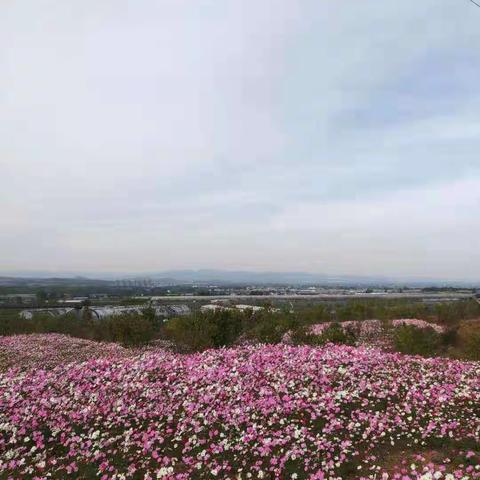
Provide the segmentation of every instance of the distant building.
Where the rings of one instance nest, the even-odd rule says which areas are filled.
[[[37,314],[46,314],[53,317],[67,314],[72,312],[80,317],[83,312],[87,311],[91,313],[91,317],[98,320],[109,317],[125,314],[142,314],[146,306],[110,306],[88,307],[81,304],[72,303],[68,303],[69,307],[61,308],[48,308],[24,310],[20,313],[21,318],[30,319]],[[153,307],[155,311],[156,316],[160,318],[168,318],[176,316],[186,315],[190,313],[190,308],[186,305],[162,305],[164,306]],[[68,302],[77,302],[77,300],[72,300]]]
[[[230,310],[238,310],[242,312],[249,311],[256,312],[264,310],[265,307],[261,306],[253,305],[242,304],[238,304],[230,306],[227,306],[212,302],[211,304],[204,305],[200,307],[200,312],[210,312]],[[278,309],[272,309],[272,311],[278,312]]]
[[[41,308],[43,309],[24,310],[19,313],[20,317],[26,319],[31,319],[35,315],[39,314],[48,315],[52,317],[63,316],[75,310],[71,308]]]
[[[33,305],[37,303],[37,298],[36,294],[18,294],[13,294],[0,295],[0,304],[7,305]]]
[[[100,319],[125,314],[142,314],[144,309],[148,307],[145,304],[140,306],[99,306],[89,307],[89,311],[91,311],[94,318]],[[191,311],[187,305],[168,305],[152,306],[155,312],[155,315],[160,318],[168,318],[177,316],[188,315]]]
[[[242,305],[238,304],[233,306],[238,310],[242,311],[250,310],[254,312],[260,311],[264,309],[264,307],[252,305]]]
[[[62,302],[63,304],[75,307],[80,307],[84,305],[85,300],[77,299],[70,299]]]
[[[166,307],[168,312],[174,314],[170,316],[176,316],[187,315],[191,313],[191,311],[187,304],[182,304],[180,305],[167,305]]]
[[[225,310],[229,310],[233,309],[230,307],[226,307],[222,305],[214,304],[206,304],[208,305],[203,305],[200,307],[200,311],[205,313],[208,312],[213,312]]]

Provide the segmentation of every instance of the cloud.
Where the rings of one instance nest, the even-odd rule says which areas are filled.
[[[76,4],[45,0],[10,4],[0,6],[0,162],[2,182],[0,197],[5,213],[0,216],[0,263],[9,269],[148,270],[182,267],[250,268],[276,270],[297,269],[343,273],[433,275],[476,278],[480,262],[471,241],[478,232],[476,189],[480,180],[480,165],[476,154],[480,146],[478,69],[479,15],[468,3],[449,0],[439,8],[437,2],[326,1],[204,2],[87,0]]]

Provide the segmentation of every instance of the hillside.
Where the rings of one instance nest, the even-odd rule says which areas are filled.
[[[66,363],[48,369],[30,368],[19,356],[17,368],[0,375],[0,474],[3,478],[48,478],[52,478],[153,479],[205,479],[290,478],[294,479],[421,478],[480,478],[478,442],[480,430],[480,364],[442,359],[428,359],[386,353],[373,349],[338,346],[322,347],[260,346],[210,350],[200,354],[182,355],[158,350],[126,356],[111,349],[107,358],[94,358],[82,363]],[[38,341],[34,335],[16,339],[27,344]],[[98,357],[102,356],[104,345],[98,344]],[[61,339],[56,335],[54,345]]]

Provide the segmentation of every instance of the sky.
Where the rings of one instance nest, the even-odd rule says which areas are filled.
[[[9,0],[0,2],[0,271],[152,272],[161,270],[206,268],[480,280],[480,9],[467,0],[314,0],[68,0]]]

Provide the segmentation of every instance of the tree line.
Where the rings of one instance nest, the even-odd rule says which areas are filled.
[[[319,345],[330,342],[352,344],[356,341],[355,332],[339,328],[340,321],[377,319],[386,321],[397,318],[417,318],[445,325],[445,334],[441,335],[428,329],[421,331],[411,326],[394,330],[394,345],[401,352],[428,355],[468,350],[468,358],[480,357],[480,322],[467,320],[480,319],[480,304],[474,300],[465,300],[431,305],[407,300],[389,300],[357,301],[351,300],[339,304],[327,303],[308,306],[295,310],[289,306],[279,309],[265,303],[261,311],[227,309],[211,312],[196,311],[189,315],[170,318],[166,320],[156,317],[154,308],[147,306],[139,313],[121,314],[99,320],[92,317],[87,308],[81,316],[71,313],[64,315],[37,314],[30,318],[20,317],[18,311],[0,311],[0,335],[39,333],[60,333],[100,341],[116,342],[129,346],[138,346],[157,340],[167,340],[178,349],[185,351],[199,351],[211,348],[222,348],[244,343],[280,343],[288,333],[291,342],[301,344],[309,343]],[[333,324],[320,335],[309,335],[309,326],[326,322]]]

